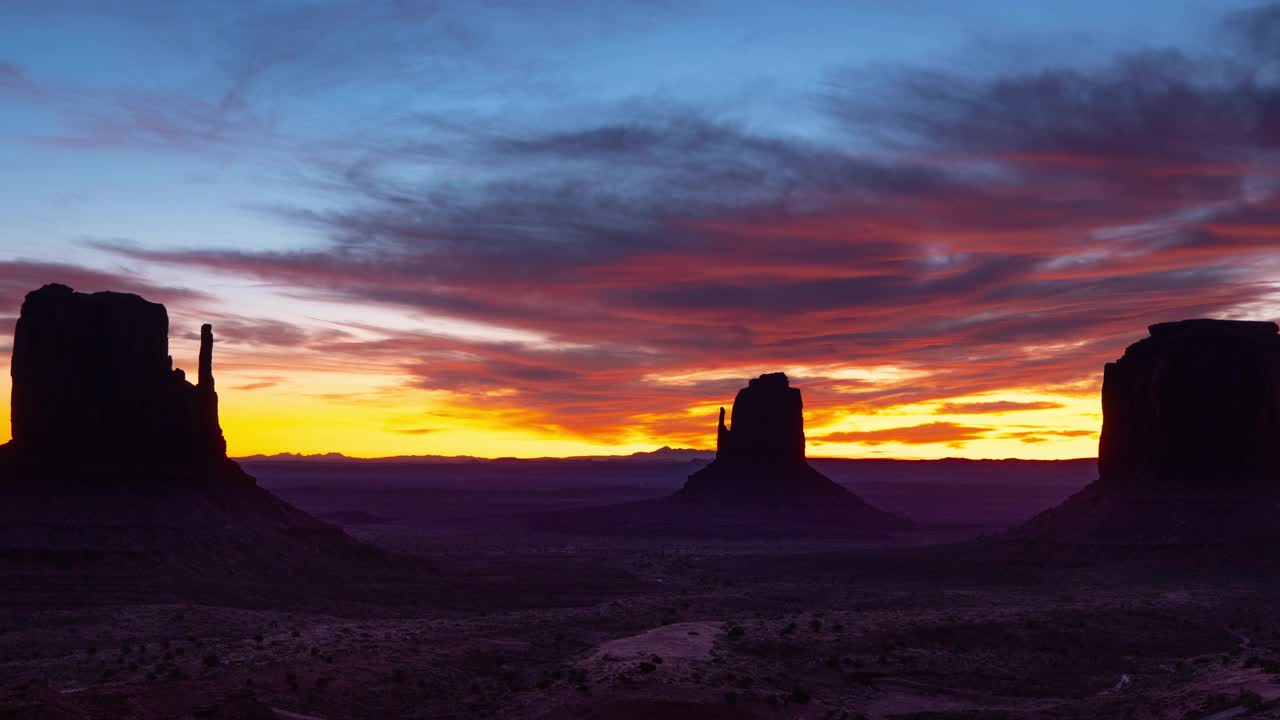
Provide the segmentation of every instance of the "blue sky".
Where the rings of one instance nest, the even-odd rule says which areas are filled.
[[[1064,64],[1088,65],[1143,48],[1199,48],[1218,40],[1215,26],[1235,3],[1223,2],[898,2],[491,3],[235,2],[17,2],[6,3],[0,38],[4,101],[0,106],[0,159],[19,172],[0,195],[0,208],[10,220],[0,238],[0,253],[57,259],[87,237],[121,238],[151,246],[289,247],[308,242],[306,234],[260,210],[278,205],[324,206],[325,193],[299,187],[300,166],[332,144],[338,153],[359,153],[359,145],[421,132],[418,116],[515,132],[588,124],[602,117],[683,109],[771,133],[816,138],[831,130],[816,98],[851,70],[864,83],[901,66],[961,68],[974,75],[996,75]]]

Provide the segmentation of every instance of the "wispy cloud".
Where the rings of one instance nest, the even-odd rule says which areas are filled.
[[[978,402],[954,403],[943,403],[934,412],[938,414],[998,414],[1010,412],[1055,409],[1064,407],[1062,403],[1050,401],[980,401]]]
[[[888,443],[913,444],[941,444],[954,445],[967,441],[982,438],[991,428],[960,425],[945,421],[911,426],[862,431],[849,431],[830,433],[816,436],[810,439],[823,443],[856,443],[873,446]]]

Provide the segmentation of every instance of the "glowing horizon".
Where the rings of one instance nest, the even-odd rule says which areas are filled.
[[[720,398],[695,398],[699,382],[714,382],[726,388],[741,384],[769,368],[729,368],[649,378],[653,383],[685,389],[692,394],[689,401],[673,400],[675,410],[638,414],[638,427],[669,427],[667,434],[614,426],[589,435],[551,428],[533,412],[499,406],[494,411],[469,407],[448,393],[406,388],[412,379],[391,372],[359,374],[333,368],[281,370],[282,360],[258,355],[248,360],[226,359],[220,346],[214,356],[222,421],[231,456],[338,453],[359,458],[417,455],[496,457],[562,457],[588,455],[626,455],[665,446],[711,450],[719,408],[732,406],[733,391]],[[861,415],[831,407],[806,409],[806,431],[810,457],[1025,459],[1068,459],[1094,456],[1101,416],[1096,391],[1066,387],[1053,392],[1027,389],[980,393],[897,405]],[[804,380],[838,383],[851,380],[889,388],[923,380],[928,373],[891,368],[824,367],[784,367],[804,392]],[[9,440],[9,384],[7,358],[0,383],[0,442]],[[192,337],[177,332],[170,345],[177,365],[196,352]],[[513,424],[498,430],[488,425],[493,414]]]

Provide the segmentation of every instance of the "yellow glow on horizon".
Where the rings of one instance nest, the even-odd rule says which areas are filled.
[[[886,457],[920,459],[947,457],[988,458],[1062,459],[1096,456],[1102,416],[1098,394],[1018,389],[898,406],[872,414],[848,416],[835,423],[806,429],[810,456],[857,457]],[[909,436],[912,428],[930,427],[936,424],[949,424],[960,428],[958,435],[972,437],[917,443],[890,440],[895,433]],[[984,412],[948,412],[948,406],[981,405],[997,407],[999,403],[1021,404],[1040,403],[1056,405],[1037,409],[1015,409]],[[822,441],[820,437],[835,433],[881,433],[874,442]]]
[[[476,407],[474,398],[412,388],[406,377],[378,372],[367,373],[293,369],[287,380],[264,381],[262,374],[243,367],[228,367],[218,374],[222,426],[232,456],[289,452],[311,454],[338,452],[358,458],[402,455],[467,455],[479,457],[539,457],[623,454],[652,450],[663,445],[715,448],[715,417],[721,404],[728,408],[733,398],[694,402],[678,413],[634,415],[637,428],[662,420],[677,420],[697,429],[696,434],[654,435],[621,427],[611,434],[590,437],[551,427],[533,411],[518,409],[518,393],[497,391],[486,397],[486,407]],[[838,416],[808,412],[808,449],[812,457],[876,457],[918,459],[943,457],[1057,459],[1095,456],[1102,415],[1096,390],[1062,390],[1021,389],[897,406],[870,413]],[[905,442],[890,439],[898,431],[946,422],[973,436],[953,441]],[[9,440],[10,382],[7,364],[0,366],[0,443]],[[980,413],[946,412],[946,406],[1001,407],[991,403],[1053,403],[1057,407]],[[835,433],[881,433],[869,441],[829,442],[821,437]]]

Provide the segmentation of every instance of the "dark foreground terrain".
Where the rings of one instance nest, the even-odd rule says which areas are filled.
[[[438,465],[264,460],[245,464],[266,488],[361,539],[422,558],[422,576],[365,590],[328,586],[285,604],[254,599],[157,603],[149,592],[100,594],[91,586],[40,584],[0,592],[0,718],[473,718],[1249,718],[1280,715],[1280,575],[1257,557],[1231,559],[1226,548],[1059,551],[990,538],[1077,490],[1092,477],[1092,464],[813,463],[876,504],[927,525],[926,534],[887,545],[800,541],[786,543],[689,541],[664,537],[599,539],[523,532],[512,519],[537,511],[654,498],[678,486],[696,463],[489,463]]]

